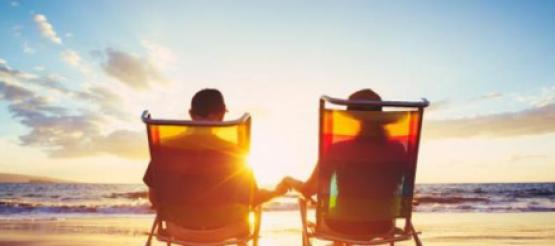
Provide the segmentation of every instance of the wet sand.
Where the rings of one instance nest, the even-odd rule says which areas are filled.
[[[551,212],[543,213],[416,213],[413,218],[417,230],[422,231],[421,238],[425,245],[555,245],[555,213]],[[19,246],[35,245],[39,246],[60,245],[88,246],[97,245],[144,245],[148,229],[151,225],[153,216],[147,215],[138,217],[111,217],[73,218],[53,220],[46,220],[0,219],[0,246],[8,245]],[[300,222],[297,210],[286,212],[264,212],[263,217],[260,245],[301,245]],[[329,245],[329,243],[315,241],[315,245]],[[413,242],[403,242],[395,245],[413,245]],[[155,241],[152,245],[166,245]]]

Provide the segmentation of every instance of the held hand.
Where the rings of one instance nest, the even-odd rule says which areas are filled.
[[[284,182],[286,186],[287,185],[289,189],[293,189],[298,191],[302,189],[303,183],[304,182],[300,181],[288,176],[289,177],[285,177],[282,181],[283,184]]]
[[[288,192],[290,188],[288,184],[282,180],[276,187],[274,191],[277,195],[283,195]]]

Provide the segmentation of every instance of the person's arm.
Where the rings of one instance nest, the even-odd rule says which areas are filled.
[[[289,190],[289,186],[283,181],[281,181],[275,188],[274,190],[260,189],[256,189],[255,192],[254,200],[254,204],[257,205],[261,204],[274,198],[285,194]]]
[[[319,168],[318,164],[317,164],[308,180],[303,184],[299,191],[307,198],[318,192],[317,191],[318,187],[317,187],[319,176]]]
[[[259,205],[277,196],[280,196],[274,191],[272,191],[264,189],[260,189],[255,192],[254,201],[253,201],[255,205]]]
[[[317,165],[309,178],[306,182],[303,182],[294,178],[290,177],[285,177],[282,182],[284,182],[288,187],[293,189],[301,193],[306,197],[310,197],[311,196],[317,192],[317,187],[319,175],[319,170],[318,165]]]

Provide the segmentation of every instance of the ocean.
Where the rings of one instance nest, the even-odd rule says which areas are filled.
[[[0,219],[37,219],[106,216],[142,216],[154,213],[149,206],[147,195],[147,188],[141,184],[30,184],[0,184]],[[444,212],[448,213],[471,212],[496,213],[509,212],[513,213],[538,212],[555,212],[555,183],[483,183],[481,184],[420,184],[416,185],[415,205],[414,210],[418,212]],[[288,195],[264,204],[264,211],[290,211],[297,210],[297,200],[295,195]]]

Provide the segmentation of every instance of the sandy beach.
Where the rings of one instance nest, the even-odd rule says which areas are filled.
[[[422,239],[425,245],[555,245],[555,213],[551,212],[541,213],[415,213],[414,222],[418,230],[422,231]],[[139,217],[108,217],[72,218],[52,220],[18,220],[1,219],[0,224],[0,245],[36,245],[40,246],[53,245],[143,245],[152,220],[151,214]],[[298,214],[296,211],[264,213],[260,245],[300,245],[300,225]],[[316,242],[315,245],[330,245],[324,242]],[[410,242],[404,242],[397,245],[414,245]],[[163,245],[158,241],[152,245]]]

